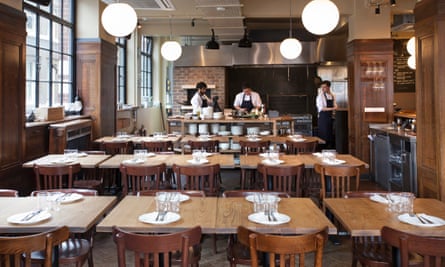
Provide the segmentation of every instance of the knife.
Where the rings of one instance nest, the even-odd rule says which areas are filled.
[[[39,209],[39,210],[34,211],[28,214],[23,218],[22,217],[21,221],[27,221],[31,220],[31,219],[39,214],[43,211],[43,209]]]
[[[419,219],[421,219],[429,224],[436,224],[434,222],[422,215],[417,215]]]

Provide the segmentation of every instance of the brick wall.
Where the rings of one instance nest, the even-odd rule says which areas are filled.
[[[185,85],[193,85],[193,88],[198,82],[202,81],[209,85],[215,85],[216,89],[211,89],[211,93],[212,99],[215,95],[219,97],[218,103],[221,108],[224,108],[225,90],[225,67],[175,67],[173,77],[174,81],[173,90],[173,115],[177,115],[180,114],[180,104],[177,102],[182,102],[187,100],[187,91],[182,87]]]

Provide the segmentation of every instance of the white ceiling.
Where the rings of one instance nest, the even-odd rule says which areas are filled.
[[[311,0],[192,0],[101,0],[106,3],[117,2],[126,2],[135,8],[142,28],[152,35],[166,36],[171,35],[193,38],[200,35],[204,39],[211,35],[211,29],[213,28],[218,41],[229,42],[236,41],[242,38],[245,28],[251,33],[262,30],[267,30],[269,35],[273,35],[275,31],[289,31],[289,19],[292,15],[294,29],[302,28],[300,18],[304,6]],[[383,8],[391,8],[392,13],[411,13],[416,0],[397,0],[397,7],[389,7],[388,0],[332,0],[339,8],[342,18],[342,22],[339,27],[343,26],[347,19],[359,5],[370,8],[376,3],[381,3]]]

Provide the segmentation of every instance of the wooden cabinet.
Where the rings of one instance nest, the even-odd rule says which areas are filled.
[[[49,125],[49,153],[63,153],[65,148],[77,149],[82,150],[87,150],[90,148],[90,144],[92,140],[92,120],[88,119],[84,119],[80,120],[76,120],[62,123],[52,124]]]
[[[26,128],[25,153],[24,157],[25,161],[27,161],[46,155],[48,152],[49,143],[48,142],[49,138],[48,131],[48,125],[44,125],[42,126],[38,126]]]
[[[348,56],[348,73],[349,81],[348,85],[349,115],[348,119],[349,139],[349,152],[369,163],[370,147],[369,149],[368,133],[369,123],[378,122],[388,122],[392,120],[393,110],[393,41],[390,39],[375,39],[373,40],[354,40],[349,43],[347,48]]]
[[[445,193],[445,107],[445,74],[444,76],[445,68],[444,62],[445,54],[445,21],[445,0],[424,0],[416,3],[414,12],[415,16],[416,58],[416,96],[417,152],[418,188],[420,197],[426,197],[437,198],[444,201]]]

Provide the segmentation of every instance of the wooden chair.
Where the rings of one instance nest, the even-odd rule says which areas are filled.
[[[133,154],[133,143],[130,141],[120,141],[118,142],[102,142],[100,146],[103,151],[108,155],[125,154]],[[108,191],[112,193],[114,191],[118,191],[121,185],[120,180],[120,174],[118,170],[114,169],[103,169],[103,176],[105,179],[104,183]]]
[[[146,149],[149,152],[159,153],[162,152],[174,152],[174,147],[172,141],[167,141],[157,141],[143,142],[141,143],[141,147],[142,149]]]
[[[203,149],[207,152],[214,153],[219,152],[219,141],[217,140],[210,140],[196,141],[190,140],[189,139],[188,144],[190,147],[190,151],[192,151],[198,149],[202,150]]]
[[[52,267],[52,262],[53,248],[60,240],[67,239],[69,235],[69,229],[65,226],[53,230],[32,235],[19,236],[13,237],[0,237],[0,260],[1,266],[28,267],[32,267],[32,252],[41,251],[43,256],[41,264],[44,267]]]
[[[262,175],[263,185],[263,189],[273,191],[284,192],[294,197],[301,197],[301,182],[304,170],[304,164],[288,166],[270,166],[262,164],[258,164],[258,172]]]
[[[182,194],[187,195],[191,197],[206,197],[205,192],[201,190],[145,190],[137,192],[138,197],[139,196],[156,196],[156,193],[161,191],[164,192],[178,192]]]
[[[286,154],[292,154],[311,153],[315,152],[318,144],[318,141],[314,140],[315,141],[301,142],[297,142],[290,140],[286,140]]]
[[[323,211],[326,211],[326,208],[323,202],[323,199],[328,198],[343,198],[347,192],[353,190],[358,191],[359,187],[360,179],[360,166],[326,165],[315,164],[314,167],[315,171],[320,174],[321,187],[320,194],[320,200],[322,204]],[[356,184],[351,186],[351,181]]]
[[[81,172],[81,167],[79,163],[69,165],[34,165],[34,171],[36,179],[36,186],[37,190],[51,189],[72,188],[73,184],[74,176]]]
[[[174,174],[177,185],[177,189],[190,190],[201,190],[205,192],[206,196],[219,196],[219,186],[220,164],[209,165],[189,166],[180,166],[175,164],[171,167]],[[182,178],[186,179],[185,180],[185,184],[182,184]]]
[[[298,266],[303,267],[305,266],[305,254],[311,252],[315,252],[314,261],[314,267],[322,267],[323,249],[327,239],[328,230],[327,227],[314,233],[295,236],[281,236],[256,233],[249,235],[249,241],[252,263],[252,267],[259,267],[258,252],[268,253],[269,257],[269,267],[275,267],[277,260],[280,262],[280,266],[285,266],[288,260],[290,266],[296,266],[296,255],[298,255],[299,262]]]
[[[140,191],[153,189],[158,190],[162,188],[170,188],[170,182],[165,178],[166,170],[166,166],[164,162],[162,164],[150,166],[140,165],[133,165],[121,164],[120,169],[122,180],[123,191],[123,195],[126,195],[130,193],[135,194]]]
[[[352,262],[352,267],[356,267],[358,262],[363,266],[370,267],[389,267],[390,263],[388,262],[388,258],[391,253],[390,249],[386,243],[382,240],[381,236],[352,236],[352,253],[353,257]],[[344,198],[368,198],[377,193],[387,194],[387,191],[351,191],[345,193]]]
[[[445,266],[445,238],[426,236],[420,236],[408,233],[385,226],[384,226],[381,231],[382,238],[386,243],[395,248],[399,249],[400,253],[400,262],[396,263],[394,257],[390,266],[399,266],[403,267],[414,266],[422,266],[426,267],[435,266]],[[414,261],[413,257],[417,257]]]
[[[252,262],[250,253],[249,242],[249,234],[257,233],[243,226],[239,226],[237,229],[237,235],[229,235],[229,240],[227,250],[226,248],[227,258],[231,267],[237,266],[238,264],[251,266]],[[258,261],[261,262],[261,256],[258,256]]]
[[[0,197],[18,197],[18,192],[17,190],[9,189],[0,189]]]
[[[201,226],[196,226],[196,227],[177,233],[161,235],[145,235],[127,232],[117,227],[113,227],[113,239],[117,246],[118,264],[119,267],[124,267],[128,266],[126,262],[126,251],[130,251],[134,252],[134,266],[142,266],[147,267],[151,266],[155,267],[164,266],[170,266],[172,261],[169,255],[173,255],[180,251],[180,262],[182,267],[190,266],[189,264],[198,266],[200,257],[200,251],[198,255],[191,255],[190,251],[196,251],[196,247],[200,248],[201,234]]]
[[[74,264],[78,267],[83,266],[88,259],[88,267],[94,267],[93,256],[93,243],[94,227],[82,236],[77,237],[75,236],[68,237],[64,239],[59,239],[62,241],[55,243],[58,245],[59,255],[59,264]],[[97,190],[87,189],[77,189],[74,188],[70,189],[59,189],[47,190],[33,191],[30,196],[36,196],[38,192],[44,191],[49,192],[76,193],[81,194],[85,196],[97,196],[98,194]],[[42,250],[38,252],[33,252],[31,258],[32,256],[32,262],[41,264],[44,257]]]
[[[270,144],[270,140],[252,141],[244,140],[240,140],[239,142],[241,149],[241,154],[250,155],[258,155],[258,154],[266,152],[269,148]]]
[[[83,169],[82,169],[80,177],[79,177],[73,181],[73,187],[76,188],[80,188],[97,190],[99,194],[103,194],[103,169],[95,168],[85,168]],[[105,155],[105,151],[96,150],[94,151],[80,151],[84,153],[85,153],[89,155]]]
[[[288,193],[284,192],[271,191],[259,190],[226,190],[228,191],[224,191],[222,194],[223,197],[247,197],[247,196],[256,194],[261,193],[269,194],[277,196],[281,198],[289,198],[290,196]]]

